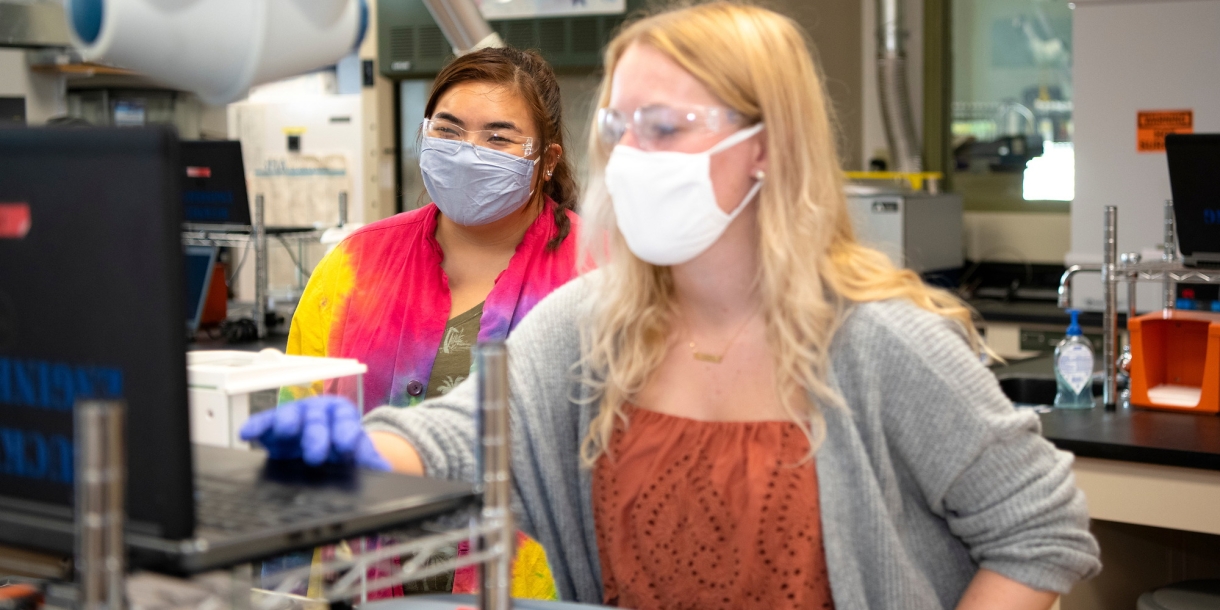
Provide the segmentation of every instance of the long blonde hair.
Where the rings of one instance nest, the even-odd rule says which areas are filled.
[[[758,199],[760,266],[757,283],[775,367],[777,390],[786,412],[804,427],[815,450],[825,432],[819,405],[842,404],[826,380],[833,336],[852,303],[904,298],[925,309],[960,322],[973,348],[982,347],[968,308],[949,293],[925,285],[916,273],[894,267],[884,254],[857,243],[846,206],[834,128],[822,78],[801,29],[791,19],[759,7],[717,1],[660,13],[627,25],[607,46],[598,108],[607,106],[615,67],[628,46],[643,43],[663,53],[705,85],[720,101],[752,121],[767,124],[768,175]],[[590,466],[606,449],[617,421],[625,421],[623,406],[642,390],[665,356],[675,311],[672,277],[669,268],[650,265],[632,255],[617,228],[603,176],[609,152],[599,145],[595,127],[590,139],[590,179],[583,205],[593,226],[586,236],[608,235],[610,242],[590,249],[608,253],[592,319],[582,332],[582,380],[600,406],[581,448],[584,462]]]

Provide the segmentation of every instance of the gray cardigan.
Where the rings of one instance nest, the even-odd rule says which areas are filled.
[[[1040,436],[1039,420],[1032,412],[1017,412],[951,322],[900,300],[856,305],[837,334],[831,352],[831,381],[847,406],[823,408],[828,432],[816,455],[825,553],[836,608],[917,610],[954,607],[980,566],[1037,589],[1066,593],[1076,582],[1099,572],[1098,545],[1089,532],[1085,499],[1073,482],[1071,455],[1057,450]],[[520,324],[509,340],[513,461],[519,527],[545,546],[562,599],[600,604],[602,593],[591,494],[591,471],[580,466],[579,447],[595,408],[580,400],[586,393],[570,371],[580,358],[578,328],[590,304],[596,272],[573,281],[543,300]],[[475,481],[475,387],[469,380],[445,396],[411,408],[381,407],[366,415],[366,429],[399,433],[418,450],[430,477]]]

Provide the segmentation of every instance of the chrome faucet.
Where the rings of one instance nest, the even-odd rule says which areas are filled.
[[[1078,273],[1085,272],[1092,272],[1101,273],[1101,265],[1072,265],[1066,269],[1061,278],[1058,289],[1058,306],[1061,308],[1071,308],[1071,281],[1073,276]]]

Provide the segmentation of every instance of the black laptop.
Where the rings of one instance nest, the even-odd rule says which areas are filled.
[[[241,146],[239,141],[183,141],[181,145],[181,160],[184,167],[183,196],[184,225],[187,230],[247,233],[251,230],[252,219]],[[315,230],[313,226],[266,226],[267,232],[271,235],[307,232]]]
[[[1220,134],[1168,134],[1166,138],[1166,150],[1179,246],[1186,266],[1220,267]]]
[[[475,505],[472,485],[345,468],[308,469],[300,463],[268,461],[262,452],[191,446],[190,440],[182,314],[184,310],[180,144],[171,131],[155,129],[0,130],[0,544],[64,554],[73,551],[73,405],[82,398],[122,398],[128,405],[127,543],[135,566],[174,572],[194,572],[255,559],[417,521]]]

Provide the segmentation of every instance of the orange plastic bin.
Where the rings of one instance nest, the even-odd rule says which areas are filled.
[[[1220,412],[1220,314],[1189,311],[1170,310],[1150,313],[1128,320],[1132,358],[1130,376],[1131,404],[1138,407],[1213,414]]]

